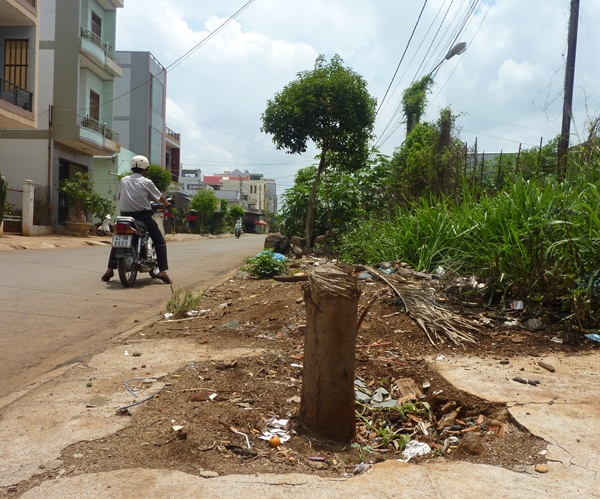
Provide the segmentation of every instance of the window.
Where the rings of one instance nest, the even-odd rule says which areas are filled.
[[[99,37],[101,38],[102,34],[102,19],[93,11],[92,10],[91,19],[91,31]]]
[[[4,79],[27,90],[28,84],[28,40],[13,40],[9,39],[5,40],[4,63]]]
[[[97,93],[90,89],[90,104],[89,117],[94,120],[100,121],[100,97]]]

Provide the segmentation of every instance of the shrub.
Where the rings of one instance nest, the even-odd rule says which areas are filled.
[[[246,264],[242,269],[244,271],[257,278],[269,278],[287,273],[287,263],[285,259],[282,255],[274,253],[272,249],[267,249],[262,251],[255,257],[249,257],[244,260]]]

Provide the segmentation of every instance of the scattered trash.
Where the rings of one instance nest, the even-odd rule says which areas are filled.
[[[554,373],[556,370],[553,366],[541,361],[537,363],[539,366],[548,371]]]
[[[184,426],[178,425],[174,425],[176,426],[172,426],[172,428],[175,433],[177,439],[179,440],[183,440],[187,439],[187,432],[184,432]]]
[[[289,424],[289,419],[280,419],[273,417],[264,423],[266,428],[263,430],[262,435],[257,438],[271,442],[272,437],[277,436],[279,440],[279,444],[277,446],[288,441],[291,437],[288,432]]]
[[[445,356],[443,355],[439,355],[435,360],[439,362],[439,361],[443,361],[445,360]]]
[[[173,313],[167,312],[165,313],[163,314],[165,315],[163,315],[165,319],[171,319],[174,315]]]
[[[429,454],[431,452],[431,448],[428,444],[423,442],[419,442],[415,440],[410,440],[406,445],[402,455],[405,459],[398,459],[401,461],[407,462],[412,458]]]
[[[149,396],[144,399],[131,404],[119,407],[118,412],[120,414],[129,414],[128,409],[143,403],[155,397],[161,393],[161,392],[170,384],[163,380],[163,387],[157,392]],[[124,384],[126,389],[136,398],[139,396],[129,387],[128,383],[131,381],[144,381],[148,379],[158,380],[158,378],[132,378],[127,380]]]
[[[324,462],[326,461],[326,457],[318,456],[310,456],[306,458],[310,461],[319,462]]]
[[[358,475],[364,472],[369,469],[370,466],[367,464],[363,462],[361,462],[356,466],[352,472],[353,475]]]
[[[244,433],[239,431],[233,427],[229,427],[232,432],[245,437],[248,449],[251,449],[250,441],[249,440],[248,435]]]
[[[523,301],[517,300],[518,301],[514,301],[510,302],[510,305],[511,309],[516,310],[523,310],[524,306]]]
[[[129,354],[127,350],[124,352],[124,356],[129,356]]]
[[[525,321],[524,326],[526,329],[532,332],[542,331],[545,327],[545,326],[542,321],[536,318],[532,318]]]
[[[359,280],[366,280],[373,279],[374,277],[374,275],[367,271],[361,271],[358,277]]]
[[[300,403],[301,401],[301,400],[300,396],[296,395],[289,398],[287,400],[288,403]]]
[[[212,393],[209,397],[208,396],[209,400],[213,401],[217,398],[218,394],[216,393]]]
[[[273,435],[269,440],[269,444],[274,447],[279,447],[281,444],[281,440],[279,436],[277,435]]]
[[[590,334],[585,334],[584,336],[589,339],[596,342],[600,342],[600,334],[592,333]]]
[[[551,341],[557,343],[561,344],[563,343],[563,339],[555,336],[556,337],[551,338]]]

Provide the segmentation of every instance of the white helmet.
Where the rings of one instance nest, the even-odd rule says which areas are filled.
[[[131,168],[138,168],[144,170],[148,168],[149,167],[149,163],[148,159],[144,156],[140,155],[137,155],[132,158],[131,163]]]

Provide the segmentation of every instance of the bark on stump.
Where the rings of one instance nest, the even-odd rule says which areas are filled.
[[[323,265],[315,269],[304,288],[304,296],[307,307],[302,389],[301,394],[300,415],[309,428],[324,437],[340,441],[347,441],[354,438],[356,432],[354,384],[358,299],[360,294],[356,277],[352,272],[335,265]]]

